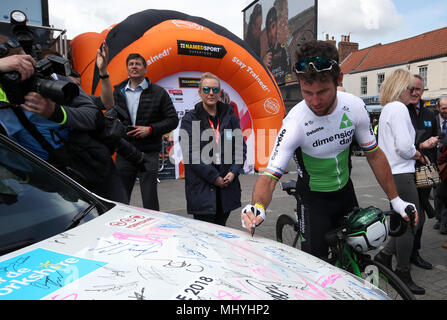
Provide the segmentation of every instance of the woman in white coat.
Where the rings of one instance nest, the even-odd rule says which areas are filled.
[[[415,161],[421,158],[421,153],[415,148],[415,131],[406,105],[410,103],[410,96],[413,89],[413,77],[411,73],[403,69],[398,69],[387,76],[381,87],[380,100],[383,107],[379,120],[379,146],[385,154],[390,165],[394,181],[400,198],[416,205],[417,212],[421,212],[419,205],[419,199],[415,179]],[[384,248],[374,259],[390,267],[392,256],[396,256],[397,264],[395,272],[414,294],[425,294],[425,289],[415,284],[411,278],[410,269],[410,258],[413,247],[414,235],[409,226],[401,237],[392,237],[387,243]],[[416,229],[423,225],[424,214],[418,217]]]

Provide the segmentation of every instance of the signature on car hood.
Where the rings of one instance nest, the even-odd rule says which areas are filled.
[[[174,215],[117,204],[113,209],[97,218],[70,230],[0,258],[0,299],[47,299],[51,300],[74,299],[163,299],[180,300],[201,299],[224,300],[268,299],[287,300],[320,299],[324,300],[341,299],[388,299],[385,293],[361,279],[301,251],[256,235],[252,237],[245,232]]]

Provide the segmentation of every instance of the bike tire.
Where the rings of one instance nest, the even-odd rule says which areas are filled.
[[[289,215],[283,214],[278,217],[276,224],[276,235],[277,241],[296,248],[300,248],[299,233],[297,222],[292,219]]]
[[[366,261],[364,261],[364,266],[362,274],[362,278],[367,281],[375,285],[389,296],[393,300],[417,300],[413,294],[400,278],[391,270],[382,264],[373,260],[369,259]],[[367,274],[367,273],[374,269],[369,266],[376,266],[378,273],[374,278]]]

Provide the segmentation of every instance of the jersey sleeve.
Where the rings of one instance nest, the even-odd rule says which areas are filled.
[[[367,153],[375,151],[378,149],[378,144],[372,127],[370,123],[370,117],[362,100],[359,105],[356,111],[357,113],[357,122],[355,136],[358,143],[364,152]]]
[[[293,117],[286,117],[283,122],[283,124],[276,138],[275,144],[270,157],[268,165],[263,174],[268,176],[277,181],[280,179],[286,170],[289,162],[295,151],[302,143],[302,134],[301,130]]]

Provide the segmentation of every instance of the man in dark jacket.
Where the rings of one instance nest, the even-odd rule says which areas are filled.
[[[434,193],[435,198],[434,202],[436,213],[436,221],[432,228],[439,229],[440,234],[447,234],[447,205],[446,207],[447,199],[447,181],[444,179],[439,186],[435,188]],[[436,117],[437,126],[438,130],[440,145],[438,149],[438,166],[445,160],[446,153],[443,157],[447,143],[447,95],[441,95],[436,103],[438,114]]]
[[[423,93],[423,83],[422,78],[418,75],[414,75],[414,85],[411,92],[411,97],[410,104],[407,106],[413,126],[416,132],[416,139],[415,144],[417,149],[423,153],[432,163],[436,163],[437,157],[437,151],[438,133],[436,121],[436,115],[430,110],[424,107],[424,102],[421,98]],[[421,248],[422,226],[420,227],[415,235],[414,240],[413,252],[411,256],[411,262],[419,267],[426,269],[431,269],[433,268],[432,264],[422,258],[419,253],[419,249]],[[421,203],[421,207],[429,218],[434,218],[435,212],[429,201],[429,196],[432,188],[426,188],[424,189],[418,189],[419,198]],[[417,161],[416,166],[421,165]]]
[[[132,163],[119,154],[116,158],[116,164],[127,193],[129,203],[133,187],[137,176],[139,177],[143,203],[144,208],[155,210],[159,210],[157,187],[157,182],[159,155],[161,148],[162,135],[168,133],[176,128],[179,120],[171,99],[168,93],[161,87],[153,83],[146,77],[146,60],[139,54],[134,53],[127,56],[126,66],[129,77],[114,87],[111,105],[119,110],[119,117],[123,124],[127,126],[128,130],[126,139],[141,151],[145,153],[145,163],[146,171],[142,172]],[[103,74],[100,67],[100,78],[108,77],[108,74]],[[102,87],[104,91],[104,82]]]
[[[194,110],[186,113],[181,122],[180,140],[185,166],[185,188],[187,204],[187,212],[193,215],[195,219],[225,225],[231,211],[241,206],[241,189],[238,177],[243,171],[243,165],[246,158],[246,146],[240,128],[240,121],[234,113],[232,106],[219,101],[221,89],[219,79],[211,73],[204,73],[201,78],[199,92],[202,102],[197,103]]]

